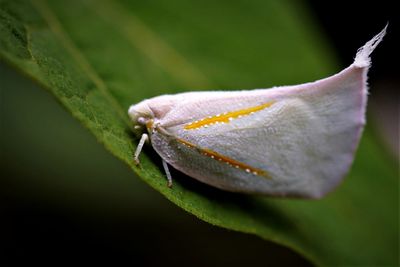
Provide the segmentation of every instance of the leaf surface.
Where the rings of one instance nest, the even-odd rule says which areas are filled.
[[[306,10],[296,1],[168,1],[164,0],[146,1],[38,1],[0,1],[0,54],[2,58],[45,87],[80,121],[84,124],[111,153],[130,166],[138,176],[178,206],[211,224],[255,235],[284,245],[296,251],[315,263],[324,265],[343,264],[396,264],[398,255],[398,181],[393,160],[388,157],[369,128],[364,134],[353,168],[348,176],[335,192],[318,201],[267,198],[228,193],[201,184],[177,172],[173,172],[174,189],[167,188],[160,161],[155,153],[148,149],[141,156],[142,168],[133,165],[133,153],[138,140],[131,132],[132,126],[127,115],[127,109],[132,104],[156,95],[194,90],[265,88],[275,85],[303,83],[327,76],[337,71],[332,55],[315,28]]]

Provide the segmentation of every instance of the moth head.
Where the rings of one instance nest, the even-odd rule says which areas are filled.
[[[149,131],[149,128],[151,128],[153,123],[154,115],[152,111],[149,107],[145,100],[139,103],[131,106],[129,107],[128,113],[131,119],[135,126],[135,129],[139,129],[144,130],[146,127]]]

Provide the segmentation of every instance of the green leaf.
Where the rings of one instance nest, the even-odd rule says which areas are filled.
[[[308,13],[299,2],[289,1],[136,1],[80,1],[0,1],[0,57],[31,77],[53,93],[56,97],[76,118],[82,122],[111,153],[130,166],[137,175],[175,204],[210,224],[259,236],[291,248],[316,264],[324,265],[343,264],[369,264],[396,265],[398,257],[398,181],[394,162],[387,155],[371,131],[365,131],[352,171],[338,189],[325,198],[317,201],[267,198],[228,193],[201,184],[177,172],[173,172],[174,188],[168,189],[158,156],[149,149],[141,156],[142,168],[135,167],[132,160],[137,140],[131,132],[131,125],[126,112],[130,104],[155,95],[193,90],[245,88],[265,88],[275,85],[300,83],[324,77],[337,71],[335,61],[316,30]]]

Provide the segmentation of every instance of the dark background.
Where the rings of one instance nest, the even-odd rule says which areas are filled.
[[[385,36],[381,47],[376,50],[372,55],[372,66],[368,74],[369,78],[368,82],[370,86],[368,104],[368,111],[369,123],[373,124],[378,131],[377,134],[381,136],[384,144],[395,157],[399,158],[399,106],[400,78],[399,65],[400,55],[399,50],[400,44],[398,8],[394,1],[329,1],[307,0],[308,5],[326,36],[339,57],[343,67],[350,65],[355,55],[355,49],[365,42],[368,38],[377,33],[388,23],[387,35]]]
[[[211,226],[178,208],[132,175],[131,171],[102,148],[86,130],[55,102],[49,94],[9,67],[0,63],[1,80],[1,143],[0,226],[0,266],[27,264],[58,265],[85,264],[144,265],[159,265],[170,266],[188,264],[199,266],[288,265],[309,266],[305,260],[283,247],[264,241],[257,237],[229,231]],[[351,64],[355,54],[355,50],[377,33],[389,22],[388,34],[373,56],[373,66],[370,73],[371,97],[369,116],[391,153],[398,156],[398,109],[399,67],[394,65],[398,59],[398,22],[394,16],[395,8],[384,1],[371,3],[361,2],[362,6],[339,2],[310,0],[308,4],[318,26],[336,51],[343,67]],[[12,113],[17,109],[20,115],[14,119]],[[33,127],[40,121],[46,128]],[[20,94],[29,95],[24,101],[19,98]],[[35,110],[30,109],[34,102]],[[92,182],[97,184],[93,189]],[[54,137],[49,140],[49,134]],[[108,181],[113,176],[113,182]]]

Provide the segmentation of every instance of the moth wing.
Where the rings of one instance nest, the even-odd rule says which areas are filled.
[[[160,120],[160,124],[170,135],[157,134],[153,136],[153,146],[164,159],[179,170],[204,182],[226,190],[259,193],[270,195],[298,196],[308,198],[317,198],[323,196],[337,185],[350,168],[365,120],[366,98],[367,94],[366,77],[369,65],[369,55],[383,36],[383,31],[374,42],[369,42],[359,52],[354,63],[343,71],[328,78],[311,83],[270,89],[235,92],[202,93],[197,95],[193,93],[183,101],[179,102]]]

